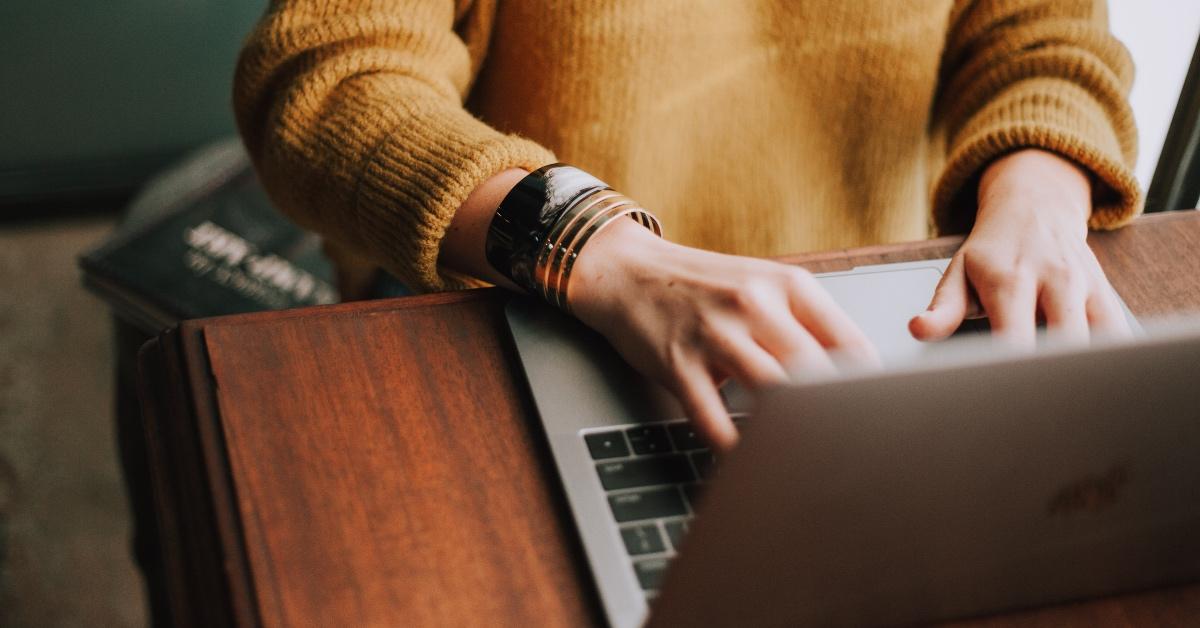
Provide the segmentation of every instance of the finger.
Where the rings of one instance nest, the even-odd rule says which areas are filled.
[[[783,365],[790,376],[803,378],[807,377],[832,374],[837,371],[834,360],[835,357],[841,357],[839,353],[830,353],[809,335],[807,345],[795,353]],[[873,347],[870,354],[860,352],[846,355],[849,359],[855,362],[875,364],[879,359],[873,352]]]
[[[683,407],[685,412],[701,436],[715,448],[722,451],[727,451],[735,445],[738,439],[738,434],[726,409],[721,396],[707,368],[698,360],[692,360],[680,364],[675,376],[673,391]]]
[[[972,299],[961,255],[956,255],[951,260],[942,276],[926,311],[912,318],[909,323],[909,331],[917,340],[932,341],[947,338],[957,330],[969,312]]]
[[[1089,324],[1086,305],[1087,295],[1082,289],[1067,285],[1046,284],[1042,288],[1040,296],[1040,308],[1045,318],[1048,332],[1056,340],[1071,343],[1086,343],[1089,339]]]
[[[992,336],[998,340],[1021,348],[1032,348],[1036,346],[1036,309],[1037,295],[1036,282],[1032,280],[1032,276],[1011,276],[986,281],[975,286],[981,303],[989,318]]]
[[[819,344],[827,350],[834,351],[852,360],[866,364],[877,365],[880,361],[877,350],[858,326],[833,299],[831,295],[808,273],[797,274],[789,291],[789,304],[793,315]]]
[[[708,363],[713,369],[730,376],[749,389],[757,389],[770,385],[787,382],[787,373],[779,361],[768,351],[743,332],[730,330],[710,334],[703,339],[704,345],[703,349],[709,357]]]
[[[977,295],[974,289],[968,280],[967,287],[967,306],[964,320],[981,319],[986,317],[986,314],[981,306]]]
[[[1126,338],[1132,336],[1132,331],[1124,310],[1111,286],[1104,280],[1100,286],[1096,287],[1088,297],[1085,305],[1087,318],[1091,325],[1095,334],[1117,338]]]
[[[763,314],[755,320],[751,333],[754,340],[777,360],[789,374],[796,373],[804,374],[832,372],[835,365],[824,347],[788,311],[772,311]]]

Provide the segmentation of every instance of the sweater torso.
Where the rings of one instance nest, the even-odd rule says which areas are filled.
[[[533,170],[557,158],[590,171],[661,216],[668,238],[686,245],[762,257],[923,237],[935,222],[940,231],[964,231],[974,218],[977,180],[993,159],[1029,146],[1055,152],[1089,170],[1093,187],[1092,228],[1112,228],[1130,220],[1140,209],[1140,194],[1132,172],[1137,137],[1126,97],[1132,81],[1132,60],[1108,29],[1105,2],[1098,0],[282,0],[272,3],[239,59],[234,101],[240,129],[267,190],[282,209],[350,255],[379,264],[418,290],[439,290],[469,284],[438,264],[442,239],[462,202],[489,177],[511,168]]]
[[[928,234],[929,125],[951,5],[948,0],[889,2],[697,1],[615,2],[524,0],[498,6],[487,55],[467,104],[484,121],[504,131],[522,134],[552,149],[560,159],[589,170],[657,213],[674,241],[730,253],[768,255],[923,238]]]

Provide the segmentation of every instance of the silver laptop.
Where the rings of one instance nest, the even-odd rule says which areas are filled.
[[[1132,351],[1148,363],[1157,359],[1156,346],[1120,347],[1080,356],[1048,352],[1033,359],[980,361],[978,348],[948,367],[930,353],[948,345],[924,345],[908,337],[907,320],[927,305],[946,261],[866,267],[822,276],[820,280],[877,345],[892,370],[863,378],[782,389],[764,397],[744,425],[745,440],[715,476],[714,460],[666,392],[632,372],[600,337],[567,317],[524,299],[508,307],[508,319],[610,624],[638,626],[654,603],[654,619],[785,623],[900,623],[966,615],[1200,576],[1200,550],[1171,529],[1200,525],[1200,500],[1181,498],[1181,489],[1200,495],[1199,467],[1185,453],[1200,450],[1200,389],[1183,383],[1190,374],[1164,379],[1155,371],[1130,371],[1117,351]],[[1121,508],[1071,509],[1072,499],[1090,505],[1089,477],[1118,487]],[[754,399],[728,388],[725,400],[737,417],[751,410]],[[1161,445],[1134,447],[1128,433],[1148,428]],[[1166,388],[1159,397],[1124,394],[1132,387]],[[1200,363],[1199,340],[1190,343],[1192,363]],[[1046,506],[1062,492],[1063,507]]]

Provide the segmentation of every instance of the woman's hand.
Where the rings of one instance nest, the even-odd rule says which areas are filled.
[[[717,388],[727,376],[752,389],[786,380],[788,371],[822,371],[834,368],[829,353],[836,350],[852,359],[875,363],[878,359],[871,343],[806,270],[763,260],[719,254],[681,246],[660,239],[633,221],[621,219],[589,241],[575,265],[568,297],[574,315],[604,336],[631,365],[671,389],[697,428],[713,445],[724,450],[736,443],[737,436]]]
[[[633,220],[619,219],[590,239],[573,266],[568,301],[577,318],[604,335],[630,364],[672,390],[699,431],[717,448],[730,448],[738,437],[716,387],[729,376],[751,389],[786,379],[787,370],[815,371],[833,368],[828,352],[835,350],[849,358],[877,364],[876,350],[806,270],[766,261],[718,254],[672,244],[657,237]],[[501,200],[527,172],[514,169],[498,173],[476,188],[459,208],[443,240],[439,260],[444,266],[516,290],[515,286],[486,261],[484,253],[488,227]]]
[[[1085,342],[1092,331],[1110,334],[1129,334],[1129,328],[1116,296],[1086,241],[1091,206],[1089,181],[1084,173],[1073,164],[1053,154],[1029,148],[999,159],[986,170],[980,182],[978,209],[975,226],[951,262],[937,289],[928,310],[910,321],[910,330],[917,339],[936,340],[950,336],[965,318],[987,314],[993,335],[1023,347],[1034,345],[1037,320],[1042,319],[1058,337]]]

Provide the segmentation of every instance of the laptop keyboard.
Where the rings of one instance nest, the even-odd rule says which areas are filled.
[[[649,598],[656,594],[668,564],[674,558],[687,531],[705,481],[713,472],[715,457],[686,421],[672,421],[590,432],[583,435],[608,502],[614,523],[618,526],[635,576]],[[735,422],[740,422],[743,416],[735,416]]]

